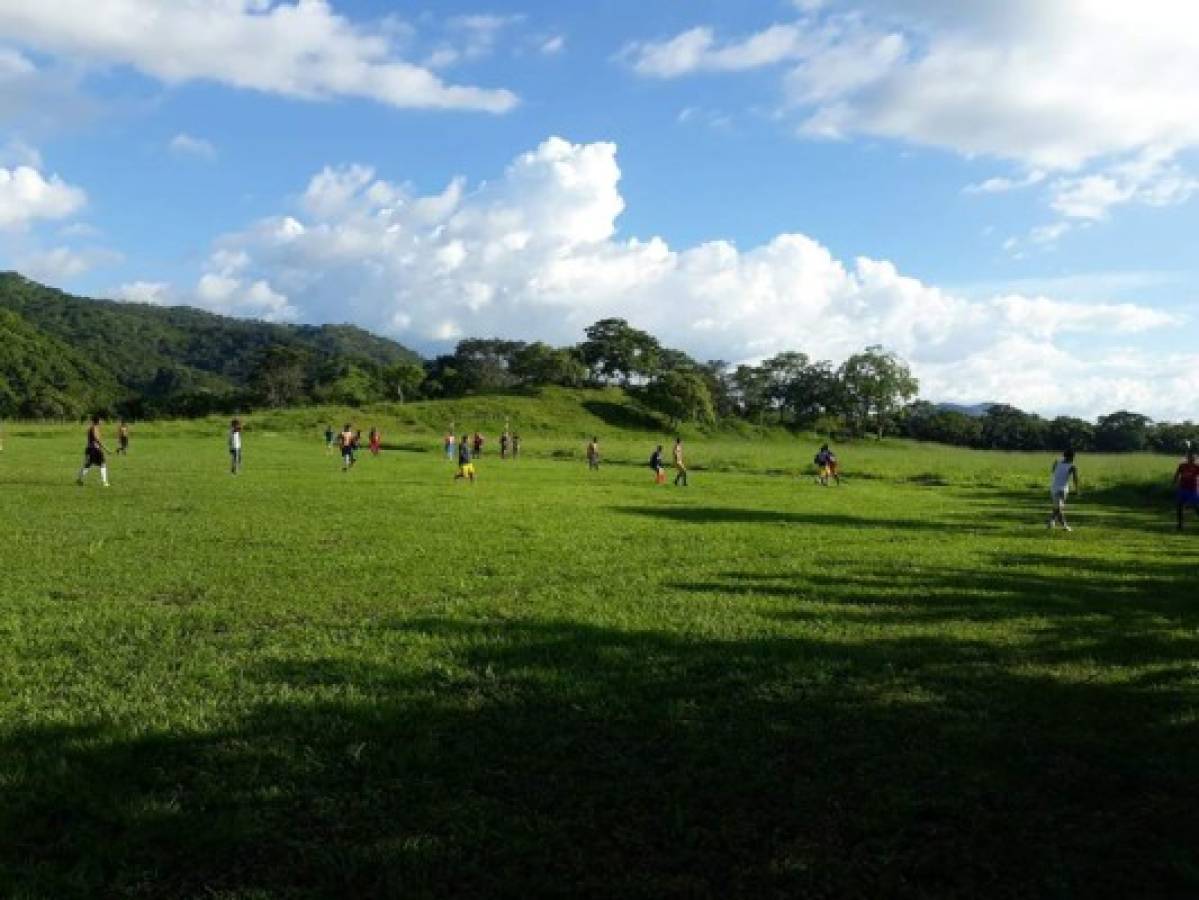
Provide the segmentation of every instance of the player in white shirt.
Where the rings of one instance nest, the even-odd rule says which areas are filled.
[[[1065,519],[1065,507],[1071,484],[1076,492],[1080,490],[1078,470],[1074,462],[1075,456],[1073,450],[1068,450],[1051,466],[1051,481],[1052,511],[1047,526],[1051,529],[1059,525],[1066,531],[1072,530]]]
[[[242,459],[242,425],[240,419],[236,418],[232,420],[228,438],[228,444],[231,462],[231,473],[236,476],[241,469]]]

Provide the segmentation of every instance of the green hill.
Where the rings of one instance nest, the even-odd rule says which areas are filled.
[[[0,308],[0,413],[28,418],[77,418],[89,410],[114,404],[122,395],[122,387],[112,374],[66,344],[37,329],[16,313]]]
[[[248,389],[263,353],[279,348],[298,352],[312,371],[355,365],[374,370],[421,357],[399,344],[351,325],[289,326],[226,317],[187,307],[163,307],[79,298],[11,273],[0,273],[0,309],[20,317],[24,345],[35,340],[52,342],[66,369],[89,373],[90,387],[58,373],[61,414],[73,415],[98,403],[135,409],[161,407],[177,412],[188,410],[174,401],[189,395],[232,396]],[[16,392],[0,401],[0,415],[43,416],[33,396]],[[26,384],[20,369],[6,356],[0,367],[0,378],[10,386]],[[7,328],[18,328],[9,317]]]

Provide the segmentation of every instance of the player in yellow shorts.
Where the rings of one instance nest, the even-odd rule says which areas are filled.
[[[455,480],[466,479],[473,483],[476,477],[476,473],[472,458],[471,448],[466,434],[463,436],[458,449],[458,460],[459,464],[457,472],[455,476]]]

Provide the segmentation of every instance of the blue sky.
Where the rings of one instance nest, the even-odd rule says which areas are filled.
[[[1194,338],[1199,104],[1189,87],[1199,75],[1199,13],[1183,0],[1033,2],[832,0],[518,2],[413,4],[350,0],[87,0],[42,4],[0,0],[0,265],[77,292],[288,321],[354,321],[430,353],[463,336],[493,334],[573,342],[590,320],[620,314],[699,356],[741,360],[792,348],[836,360],[868,343],[885,343],[907,357],[934,399],[1005,400],[1042,411],[1093,414],[1126,405],[1160,417],[1189,418],[1199,378]]]

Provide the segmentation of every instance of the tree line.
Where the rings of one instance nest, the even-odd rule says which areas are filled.
[[[686,422],[706,426],[732,421],[816,431],[831,435],[896,435],[963,446],[1007,450],[1172,450],[1199,438],[1197,426],[1155,422],[1135,412],[1120,411],[1091,422],[1071,417],[1048,419],[1000,403],[974,415],[918,399],[919,384],[902,358],[879,346],[867,347],[838,365],[792,350],[752,364],[731,365],[721,360],[698,360],[618,318],[603,318],[585,329],[581,342],[571,346],[501,339],[472,338],[460,341],[452,352],[426,359],[397,343],[352,326],[284,326],[229,318],[187,308],[163,308],[76,298],[11,273],[0,273],[0,417],[77,419],[97,411],[136,418],[194,416],[319,403],[349,407],[561,386],[573,388],[619,385],[674,427]]]

